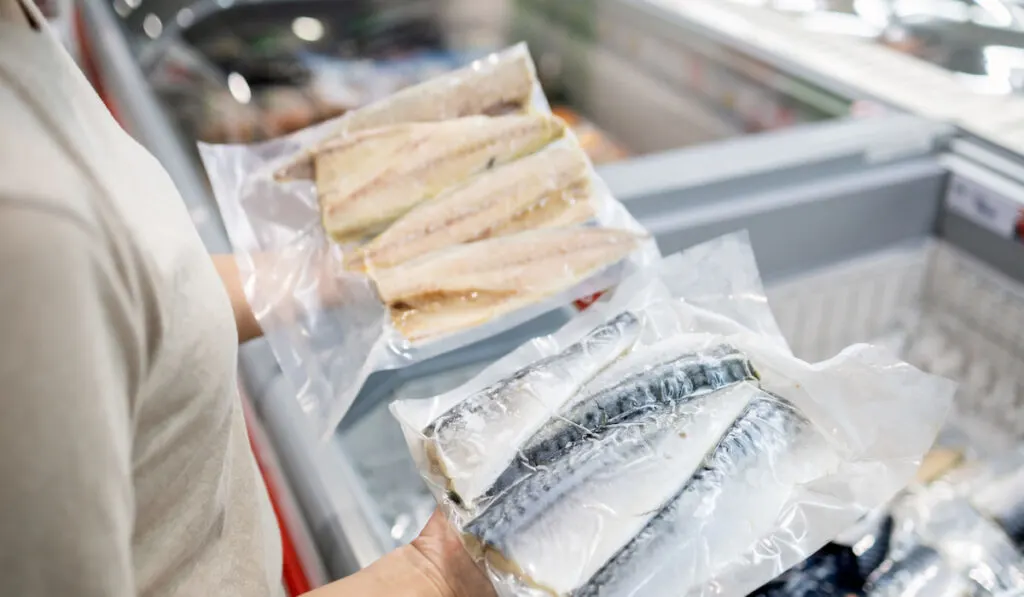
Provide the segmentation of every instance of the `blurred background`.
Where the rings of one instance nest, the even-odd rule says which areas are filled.
[[[332,118],[519,41],[527,41],[552,108],[570,124],[613,191],[654,235],[666,254],[734,229],[749,229],[777,317],[798,356],[823,359],[853,341],[883,341],[914,364],[961,381],[957,414],[943,441],[963,461],[990,462],[1015,454],[1024,429],[1024,155],[1024,0],[38,0],[42,8],[121,124],[161,160],[179,187],[210,251],[230,251],[194,143],[252,143],[274,138]],[[270,349],[260,341],[244,347],[240,369],[254,445],[274,497],[286,547],[285,577],[293,594],[359,569],[417,534],[434,505],[385,406],[397,397],[425,397],[454,387],[531,336],[553,331],[575,311],[568,307],[495,339],[397,372],[375,373],[335,435],[326,443],[315,442]],[[776,595],[831,594],[812,582],[810,593],[777,587]],[[863,587],[845,588],[833,594],[857,594]]]

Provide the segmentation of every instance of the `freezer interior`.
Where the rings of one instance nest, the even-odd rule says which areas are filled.
[[[571,124],[595,162],[604,163],[706,142],[849,115],[851,101],[693,31],[679,29],[664,10],[625,0],[418,0],[410,2],[304,0],[294,1],[194,3],[148,0],[133,8],[118,0],[114,4],[133,40],[147,78],[188,138],[210,142],[245,143],[272,138],[330,118],[518,41],[528,41],[553,108]]]
[[[986,162],[1008,162],[987,148],[951,138],[951,130],[904,116],[873,122],[828,124],[645,158],[603,168],[602,173],[638,219],[654,233],[664,253],[671,253],[724,233],[748,229],[776,316],[798,356],[822,359],[857,341],[883,342],[920,367],[958,379],[963,385],[958,399],[969,436],[998,449],[1024,433],[1024,418],[1011,416],[1024,402],[1024,380],[1019,365],[1024,355],[1023,327],[1005,322],[1024,322],[1024,246],[1011,238],[1001,238],[946,205],[951,188],[964,184],[1020,186],[1024,172],[1017,165],[995,175]],[[433,509],[433,501],[409,457],[399,427],[386,408],[397,398],[425,398],[458,386],[502,354],[518,346],[523,336],[492,339],[481,348],[453,353],[368,384],[361,399],[326,446],[313,443],[295,403],[283,395],[262,401],[268,422],[286,452],[312,470],[297,480],[310,502],[319,501],[309,514],[332,572],[342,576],[415,536]],[[553,331],[571,314],[566,310],[535,324],[531,336]]]
[[[927,2],[908,0],[824,0],[813,2],[795,2],[784,0],[728,0],[737,4],[771,9],[786,15],[810,31],[869,40],[936,65],[952,73],[967,88],[977,93],[995,95],[1020,94],[1024,89],[1024,80],[1019,72],[1024,60],[1024,4],[1018,0],[938,0]]]

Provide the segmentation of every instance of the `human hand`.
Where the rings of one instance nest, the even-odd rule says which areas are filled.
[[[457,534],[440,512],[435,512],[419,536],[410,544],[388,554],[364,570],[307,594],[306,597],[496,597],[494,590],[483,571],[479,568],[465,550]]]
[[[458,535],[440,511],[436,510],[419,536],[409,546],[420,554],[433,570],[431,574],[436,574],[433,580],[436,586],[446,588],[448,592],[437,593],[446,597],[492,597],[496,595],[492,586],[486,575],[465,550]]]

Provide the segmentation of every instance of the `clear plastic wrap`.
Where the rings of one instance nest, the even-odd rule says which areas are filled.
[[[246,295],[285,373],[298,390],[300,404],[326,435],[335,428],[371,372],[402,367],[473,343],[523,323],[543,313],[604,290],[660,257],[654,242],[607,189],[566,124],[550,114],[527,49],[521,44],[312,128],[261,145],[200,145],[200,152],[238,259]]]
[[[885,503],[913,478],[922,457],[932,444],[949,407],[956,385],[897,361],[888,350],[859,344],[822,363],[811,364],[795,359],[781,336],[765,298],[746,236],[737,233],[672,256],[623,282],[615,291],[554,334],[527,343],[461,387],[428,400],[393,402],[392,411],[402,424],[413,458],[442,508],[503,595],[644,596],[744,595],[806,558],[869,511]]]
[[[1024,559],[1020,553],[1024,543],[1024,495],[1021,491],[1024,478],[1022,452],[1016,450],[998,457],[970,461],[930,484],[913,486],[894,500],[884,518],[889,524],[866,538],[877,544],[874,551],[885,555],[884,559],[871,557],[872,564],[864,579],[864,593],[867,597],[956,596],[968,595],[1006,597],[1024,593]]]

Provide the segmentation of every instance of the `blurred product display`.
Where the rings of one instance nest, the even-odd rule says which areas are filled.
[[[833,543],[755,592],[750,597],[801,597],[815,595],[843,597],[979,596],[1010,597],[1024,592],[1024,557],[1020,532],[1024,507],[1022,451],[1012,450],[1006,453],[968,459],[956,466],[947,467],[938,477],[912,486],[892,500],[886,507],[867,516],[844,538],[849,544]]]

